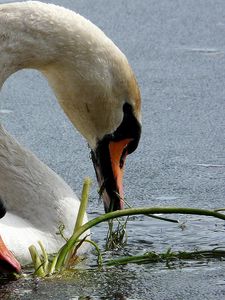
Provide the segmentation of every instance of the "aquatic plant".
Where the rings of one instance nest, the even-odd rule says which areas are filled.
[[[38,254],[37,250],[33,245],[29,247],[35,271],[34,274],[41,277],[62,271],[69,268],[81,259],[76,255],[77,251],[82,244],[86,242],[91,243],[95,248],[98,255],[98,263],[102,265],[102,259],[100,250],[97,244],[93,241],[86,239],[88,237],[80,238],[86,231],[100,223],[109,221],[109,230],[107,238],[107,249],[123,244],[126,237],[126,227],[127,219],[124,224],[119,221],[116,231],[113,230],[113,220],[122,217],[127,217],[137,215],[143,215],[171,222],[177,222],[176,220],[159,217],[153,214],[185,214],[211,216],[220,219],[225,220],[225,215],[220,213],[219,211],[224,209],[214,210],[207,210],[195,208],[160,207],[152,207],[128,208],[123,210],[115,211],[103,214],[83,224],[83,219],[86,209],[88,200],[88,196],[91,182],[87,177],[84,181],[80,207],[77,219],[72,236],[68,239],[64,245],[53,258],[49,258],[43,244],[39,241],[39,245],[42,253],[42,257]],[[186,259],[190,259],[208,257],[225,257],[225,251],[219,249],[215,249],[207,251],[183,252],[174,253],[169,249],[166,253],[158,254],[154,252],[149,252],[139,256],[132,256],[124,257],[114,260],[108,261],[104,264],[108,266],[131,263],[144,263],[155,262],[163,260]]]

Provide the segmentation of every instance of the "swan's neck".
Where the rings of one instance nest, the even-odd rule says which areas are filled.
[[[133,75],[125,57],[115,45],[93,24],[79,15],[57,6],[34,2],[0,5],[0,86],[13,73],[20,69],[27,68],[34,68],[39,70],[46,76],[58,99],[63,109],[73,124],[88,141],[92,149],[96,144],[96,139],[100,139],[106,134],[117,128],[122,120],[122,105],[130,95],[125,91],[129,90],[128,81]]]
[[[54,51],[48,44],[50,39],[44,33],[44,28],[38,29],[38,25],[34,19],[34,15],[25,15],[29,13],[28,9],[20,9],[19,3],[7,4],[0,5],[0,77],[0,88],[7,78],[12,74],[21,69],[30,68],[40,69],[49,64],[54,57]]]

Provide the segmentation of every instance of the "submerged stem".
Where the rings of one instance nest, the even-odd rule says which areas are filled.
[[[109,260],[104,264],[108,266],[113,266],[124,265],[129,263],[142,264],[149,263],[153,263],[165,261],[168,263],[168,262],[176,260],[182,260],[180,259],[186,260],[205,259],[216,258],[220,259],[225,257],[225,251],[223,250],[216,249],[199,251],[189,252],[172,252],[170,248],[166,253],[160,253],[158,254],[154,252],[149,252],[142,255],[132,256],[128,256],[117,258],[118,259]]]

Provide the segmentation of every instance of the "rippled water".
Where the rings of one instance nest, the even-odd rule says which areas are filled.
[[[134,69],[141,89],[143,104],[143,131],[141,143],[137,151],[127,159],[125,179],[125,188],[126,196],[132,206],[169,206],[211,208],[224,207],[225,187],[225,116],[225,73],[224,18],[225,4],[224,0],[186,1],[179,0],[147,1],[107,1],[103,0],[89,1],[68,0],[58,1],[51,2],[65,5],[88,17],[108,34],[126,54]],[[91,254],[88,262],[67,279],[58,278],[41,280],[33,279],[24,279],[14,282],[2,279],[0,287],[0,299],[150,299],[171,299],[220,300],[225,298],[225,264],[223,260],[182,261],[168,266],[164,263],[159,263],[144,265],[132,265],[99,269],[93,263],[95,257]],[[7,81],[1,93],[0,118],[7,128],[13,134],[67,181],[78,192],[85,176],[95,177],[85,142],[76,134],[57,104],[46,82],[37,72],[25,71],[16,74]],[[210,218],[199,217],[172,216],[180,219],[181,226],[144,217],[136,217],[131,219],[128,225],[128,243],[124,249],[116,251],[113,256],[141,254],[147,251],[165,252],[170,248],[175,251],[184,250],[188,251],[210,249],[225,245],[224,222]],[[102,205],[98,203],[96,182],[94,182],[88,210],[90,219],[102,211]],[[104,248],[106,227],[101,224],[93,230],[92,238]],[[105,257],[111,257],[113,253],[107,253]]]
[[[181,299],[185,299],[189,295],[195,299],[203,299],[210,294],[209,300],[214,295],[215,299],[221,299],[221,293],[225,293],[225,282],[223,274],[225,270],[225,262],[217,259],[205,259],[193,261],[191,260],[184,260],[173,262],[166,264],[166,262],[141,265],[132,264],[124,266],[98,268],[96,262],[96,256],[90,252],[88,260],[84,263],[74,272],[69,272],[66,278],[53,278],[39,279],[35,278],[25,279],[21,279],[15,282],[2,281],[0,292],[0,299],[171,299],[175,296]],[[125,255],[129,255],[142,254],[148,251],[165,252],[171,247],[173,251],[189,251],[211,249],[225,244],[224,222],[214,220],[209,218],[189,217],[181,217],[182,229],[180,226],[144,217],[134,217],[128,223],[128,243],[124,248],[116,251],[103,253],[104,260],[115,258]],[[95,241],[104,247],[107,226],[100,225],[94,229],[92,234]]]

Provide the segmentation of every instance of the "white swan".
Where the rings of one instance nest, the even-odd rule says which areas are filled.
[[[0,5],[0,88],[11,74],[23,68],[34,68],[43,73],[46,77],[66,115],[78,130],[86,139],[91,149],[92,158],[99,184],[103,191],[103,200],[106,211],[119,209],[123,208],[123,195],[122,184],[123,168],[126,155],[135,150],[138,144],[141,129],[140,100],[140,93],[133,73],[124,55],[104,33],[89,21],[77,14],[67,9],[57,6],[34,1],[23,2]],[[0,126],[0,217],[0,237],[0,268],[19,271],[19,264],[7,248],[11,250],[21,263],[29,261],[28,246],[41,239],[49,252],[55,252],[63,242],[61,238],[55,234],[60,223],[66,224],[66,235],[71,233],[75,218],[74,212],[78,210],[79,202],[70,187],[56,174],[45,165],[34,155],[23,147]]]

